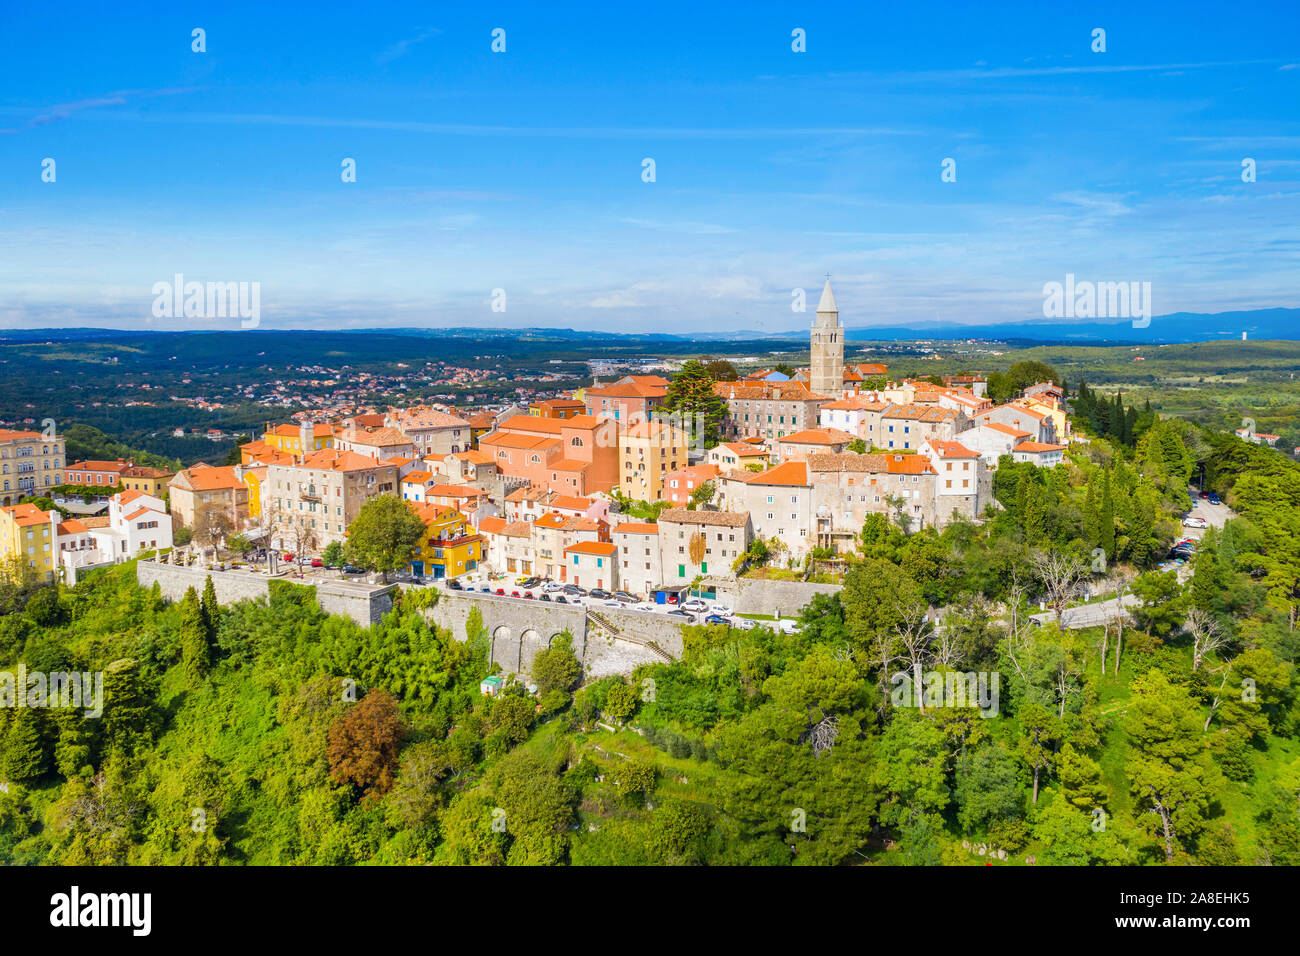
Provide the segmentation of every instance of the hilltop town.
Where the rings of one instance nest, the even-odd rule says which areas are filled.
[[[942,528],[955,518],[978,520],[995,503],[991,481],[1002,459],[1050,468],[1061,462],[1072,436],[1062,387],[1052,381],[1026,382],[1012,399],[995,404],[979,374],[892,380],[884,363],[845,363],[843,327],[829,279],[812,324],[808,367],[737,373],[730,364],[689,362],[675,375],[623,374],[528,403],[469,408],[428,401],[411,406],[358,410],[332,418],[320,411],[302,411],[238,446],[238,464],[199,463],[173,472],[124,460],[68,461],[58,431],[3,431],[0,536],[6,554],[27,560],[39,579],[75,581],[79,571],[187,544],[246,555],[290,554],[297,565],[337,568],[350,527],[368,501],[387,494],[402,499],[427,527],[426,541],[409,555],[404,570],[416,580],[454,579],[476,570],[538,578],[652,599],[656,591],[726,581],[755,563],[800,570],[851,549],[867,515],[880,513],[907,529]],[[454,381],[473,381],[474,369],[457,368]],[[702,550],[681,543],[698,537],[709,542]],[[720,525],[728,529],[725,542],[708,531]],[[583,554],[597,556],[580,571]]]

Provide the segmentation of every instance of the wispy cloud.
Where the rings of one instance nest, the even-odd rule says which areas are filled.
[[[661,231],[676,232],[698,235],[707,235],[733,233],[738,231],[734,228],[714,223],[683,221],[668,222],[635,218],[621,218],[620,222],[634,226]]]
[[[584,127],[457,124],[280,114],[220,113],[189,112],[172,114],[142,113],[117,113],[123,119],[145,122],[177,123],[188,122],[221,124],[274,125],[298,127],[365,129],[467,136],[517,136],[583,139],[642,139],[647,138],[717,140],[734,140],[842,135],[851,136],[919,136],[921,131],[897,128],[844,126],[807,127]]]
[[[433,36],[441,34],[441,30],[437,28],[423,28],[412,36],[399,41],[386,49],[376,56],[376,62],[380,64],[386,64],[394,61],[406,55],[416,45]]]
[[[40,127],[66,119],[79,112],[106,107],[123,106],[133,99],[144,99],[184,94],[200,89],[199,87],[179,87],[152,90],[140,89],[122,90],[43,108],[19,127],[0,129],[0,133],[14,134],[24,129]]]

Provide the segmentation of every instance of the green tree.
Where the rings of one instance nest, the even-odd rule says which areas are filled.
[[[394,495],[384,494],[372,498],[364,504],[349,527],[345,550],[351,563],[383,574],[386,583],[388,574],[411,563],[415,548],[425,534],[425,525],[407,503]]]
[[[669,384],[665,399],[661,406],[663,412],[682,416],[684,428],[690,433],[693,441],[703,440],[706,448],[714,447],[721,439],[721,424],[726,415],[727,409],[725,400],[714,391],[715,380],[701,362],[693,359],[687,361]],[[695,433],[702,424],[702,436]]]
[[[3,760],[0,769],[5,780],[16,782],[31,781],[43,775],[47,768],[47,755],[42,736],[39,714],[31,708],[23,707],[17,710],[7,729],[4,740]]]
[[[1171,684],[1161,670],[1155,668],[1135,680],[1124,727],[1133,746],[1126,769],[1142,822],[1150,822],[1150,830],[1163,846],[1166,862],[1173,862],[1177,848],[1193,841],[1205,827],[1223,781],[1220,773],[1211,763],[1196,706],[1187,689]]]
[[[561,636],[552,642],[551,646],[537,653],[532,664],[531,675],[538,688],[539,695],[543,695],[556,690],[569,694],[582,677],[582,666],[572,651],[571,638],[566,635]]]
[[[1018,818],[1022,815],[1023,799],[1018,770],[1013,756],[999,744],[994,743],[974,749],[959,758],[956,768],[954,793],[958,809],[957,818],[967,835],[984,831],[1001,822]]]
[[[331,541],[322,551],[321,555],[323,564],[327,567],[340,567],[346,563],[346,559],[345,548],[342,542],[336,541]]]
[[[201,686],[210,668],[211,662],[207,622],[198,596],[192,586],[187,591],[181,603],[180,628],[181,660],[187,684],[192,690]]]
[[[637,690],[634,686],[619,682],[611,686],[605,699],[604,712],[610,719],[620,724],[629,720],[635,714],[639,699]]]

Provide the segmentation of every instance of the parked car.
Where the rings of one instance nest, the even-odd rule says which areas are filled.
[[[638,602],[632,606],[632,609],[653,612],[657,610],[658,606],[652,602]]]
[[[542,584],[541,588],[545,592],[551,593],[564,590],[565,589],[564,585],[551,581],[547,581]]]
[[[463,587],[457,579],[450,579],[447,583],[447,588],[450,590],[457,590],[455,591],[463,590]]]
[[[706,624],[714,625],[719,624],[730,626],[731,622],[728,618],[718,614],[711,614],[705,617],[704,622]]]
[[[319,558],[313,558],[310,562],[310,566],[314,568],[323,568],[324,564],[323,560]]]
[[[1210,504],[1216,505],[1221,503],[1221,499],[1217,494],[1213,492],[1209,494],[1208,500]]]
[[[562,590],[565,594],[579,596],[585,596],[588,592],[579,586],[572,584],[564,586]]]
[[[1202,490],[1199,494],[1199,498],[1204,499],[1208,499],[1210,494],[1206,491]]]
[[[539,600],[546,602],[552,602],[552,598],[550,594],[546,593],[541,593]],[[529,596],[531,597],[531,593]]]
[[[499,596],[504,596],[505,592],[503,588],[496,588],[494,593]]]
[[[540,582],[540,578],[534,576],[530,576],[518,582],[521,587],[528,588],[535,588]]]
[[[683,610],[678,609],[674,609],[667,612],[667,616],[676,616],[688,619],[689,620],[693,620],[692,615]]]
[[[521,592],[517,590],[513,590],[510,595],[510,596],[514,598],[518,598],[522,597]]]
[[[1184,527],[1203,529],[1207,527],[1209,523],[1206,519],[1198,517],[1189,517],[1183,520]]]
[[[680,606],[683,610],[697,612],[708,610],[708,605],[705,601],[695,598],[682,603]]]
[[[412,575],[410,579],[410,583],[417,585],[425,585],[425,577],[418,575]]]
[[[613,592],[613,598],[617,601],[628,604],[636,604],[639,598],[625,591],[620,590]]]
[[[719,604],[715,604],[712,609],[712,613],[720,616],[729,617],[733,614],[733,609],[727,606]]]
[[[343,573],[348,574],[361,574],[365,573],[365,569],[350,565],[344,565],[342,569]]]
[[[487,586],[480,587],[480,592],[490,594],[493,592],[493,589]]]
[[[570,603],[562,593],[555,598],[555,603],[566,604]]]
[[[600,588],[594,588],[587,592],[589,597],[601,600],[607,600],[612,598],[613,596],[610,592]]]
[[[296,559],[296,553],[284,553],[282,556],[282,560],[286,562],[294,562]]]

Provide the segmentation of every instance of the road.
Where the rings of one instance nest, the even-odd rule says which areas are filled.
[[[1113,598],[1104,601],[1067,608],[1062,612],[1062,626],[1068,629],[1074,629],[1098,626],[1114,615],[1117,608],[1117,601]],[[1190,516],[1204,518],[1210,527],[1221,529],[1229,518],[1235,517],[1235,513],[1224,503],[1214,504],[1205,499],[1199,499],[1199,489],[1189,488],[1193,501]],[[1206,529],[1182,527],[1183,537],[1198,541],[1204,536]],[[1189,562],[1178,568],[1179,582],[1185,582],[1192,570]],[[1054,612],[1046,611],[1031,616],[1036,620],[1043,622],[1054,620]],[[1124,598],[1124,607],[1131,607],[1141,602],[1132,595],[1127,593]]]

